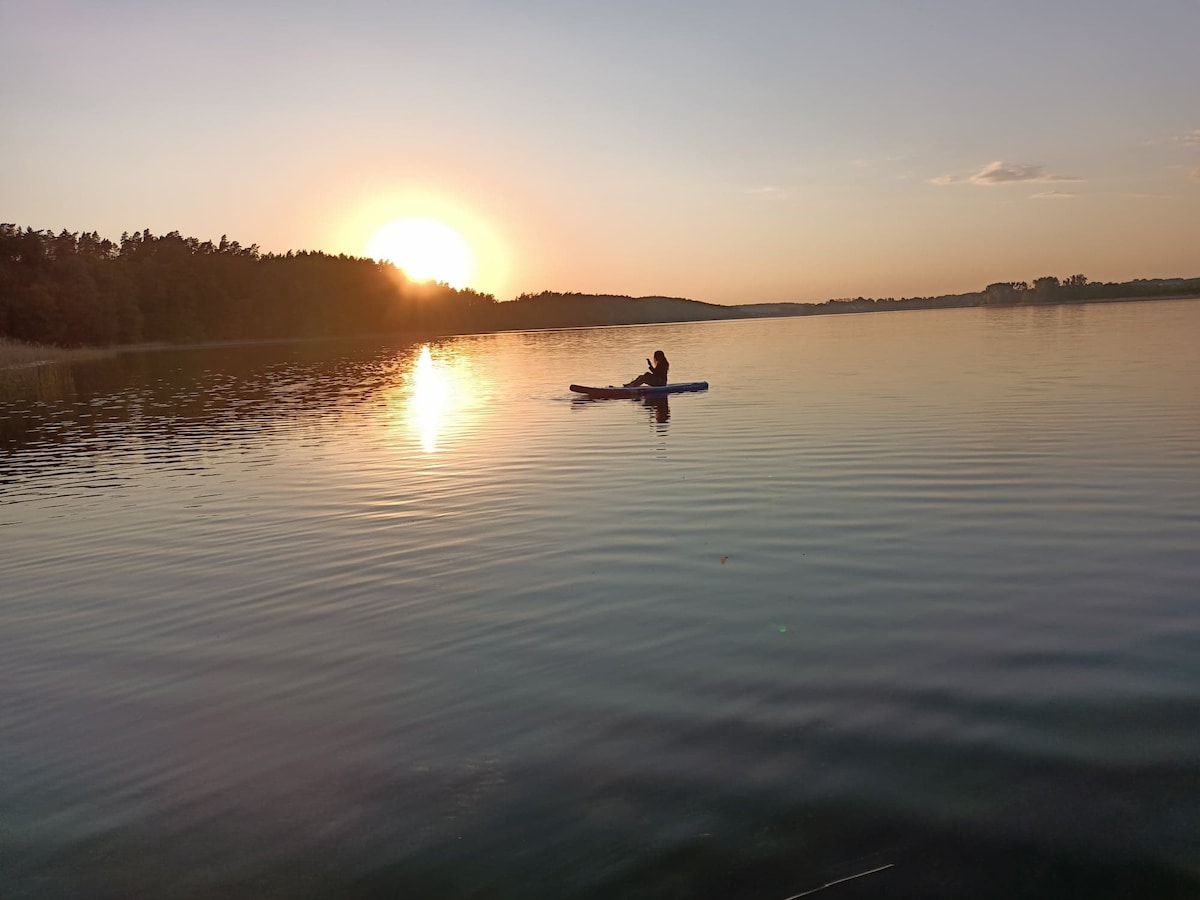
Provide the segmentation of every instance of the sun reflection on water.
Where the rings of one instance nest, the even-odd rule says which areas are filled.
[[[452,394],[449,377],[434,364],[430,347],[426,344],[421,350],[414,368],[410,401],[411,420],[417,429],[423,449],[426,453],[434,453],[437,448],[437,440]]]
[[[459,352],[452,346],[432,348],[425,344],[406,366],[407,376],[400,391],[406,430],[415,436],[425,454],[433,454],[446,447],[448,436],[460,434],[475,427],[479,412],[478,395],[487,379],[474,371],[469,354]]]

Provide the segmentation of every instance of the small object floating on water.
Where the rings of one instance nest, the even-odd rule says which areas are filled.
[[[838,884],[883,871],[892,868],[896,864],[887,864],[873,869],[832,881],[815,888],[793,895],[784,900],[797,900],[802,897],[808,896]]]
[[[770,628],[772,630],[782,634],[782,633],[786,633],[788,629],[786,625],[780,624],[771,623]]]
[[[721,565],[725,565],[726,561],[728,560],[728,556],[722,556],[720,561]]]
[[[704,391],[709,388],[708,382],[676,383],[658,386],[646,385],[634,387],[614,386],[600,387],[584,386],[573,384],[568,387],[572,392],[584,394],[595,399],[611,399],[634,398],[663,396],[672,393]]]

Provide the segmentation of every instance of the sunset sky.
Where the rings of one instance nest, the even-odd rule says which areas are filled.
[[[258,244],[265,250],[314,249],[363,255],[375,230],[399,217],[437,218],[461,233],[475,256],[474,287],[502,298],[543,290],[672,295],[724,303],[932,294],[976,290],[993,281],[1085,273],[1095,281],[1200,274],[1200,1],[1060,2],[508,2],[173,3],[0,0],[0,220],[41,228],[99,231],[109,237],[143,228]]]

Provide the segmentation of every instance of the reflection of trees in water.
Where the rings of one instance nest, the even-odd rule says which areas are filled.
[[[0,370],[0,402],[50,402],[62,400],[72,395],[75,389],[71,366],[57,363],[40,363]]]
[[[38,420],[19,414],[19,410],[70,402],[76,393],[72,367],[64,364],[41,364],[17,368],[0,370],[0,449],[16,449],[40,437],[39,432],[46,430],[35,424]]]
[[[167,440],[198,428],[216,428],[223,443],[251,436],[276,425],[342,417],[369,402],[397,380],[397,355],[409,356],[414,348],[381,347],[373,342],[316,342],[125,354],[84,364],[43,366],[0,373],[7,381],[14,371],[21,379],[19,390],[0,390],[0,450],[15,451],[34,443],[86,444],[89,450],[103,450],[121,445],[129,435],[122,426],[135,424],[142,438]]]

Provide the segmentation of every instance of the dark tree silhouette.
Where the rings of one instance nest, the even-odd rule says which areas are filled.
[[[413,329],[443,331],[465,328],[496,301],[493,296],[440,284],[411,282],[391,263],[318,252],[261,253],[257,245],[243,246],[223,235],[218,244],[185,237],[176,231],[157,237],[148,229],[123,235],[118,245],[93,233],[54,233],[4,224],[0,226],[0,335],[35,342],[66,345],[304,337]]]
[[[311,337],[404,331],[443,334],[499,330],[861,312],[874,310],[1085,302],[1092,300],[1200,295],[1200,279],[1154,279],[1120,283],[1092,283],[1083,275],[1041,277],[1032,282],[996,282],[980,292],[933,297],[841,298],[821,303],[781,303],[723,306],[678,298],[593,295],[544,291],[501,304],[491,295],[434,283],[409,281],[394,265],[363,258],[307,251],[267,254],[222,235],[218,243],[197,240],[174,231],[157,237],[149,229],[123,234],[118,244],[92,233],[51,232],[0,223],[0,336],[65,346]]]

